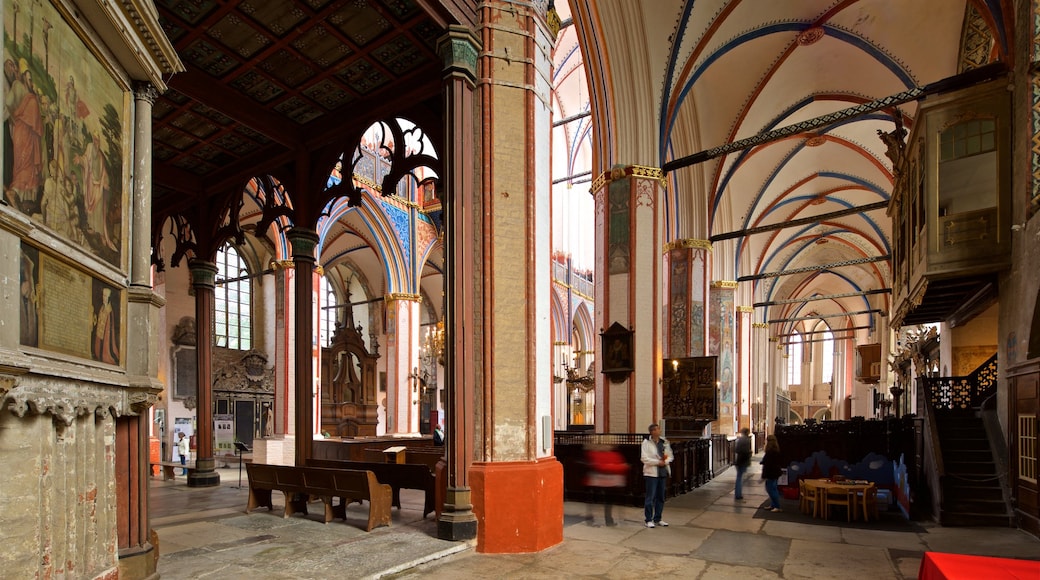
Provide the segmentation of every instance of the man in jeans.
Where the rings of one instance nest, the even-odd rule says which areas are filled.
[[[643,470],[646,492],[644,509],[645,513],[645,524],[646,528],[667,527],[669,524],[661,519],[666,491],[666,481],[670,473],[670,464],[673,459],[672,449],[667,441],[660,436],[660,427],[655,423],[648,426],[649,437],[642,442],[641,449],[641,461],[644,466]]]
[[[748,428],[743,428],[736,440],[735,445],[735,452],[734,465],[736,469],[735,496],[735,500],[743,501],[742,486],[744,474],[749,466],[752,453],[751,447],[750,432]]]

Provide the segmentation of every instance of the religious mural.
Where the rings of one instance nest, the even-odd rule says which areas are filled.
[[[69,240],[73,244],[115,266],[121,266],[124,228],[123,223],[124,192],[123,181],[124,92],[100,65],[50,2],[16,2],[4,1],[4,118],[3,199],[6,204]]]

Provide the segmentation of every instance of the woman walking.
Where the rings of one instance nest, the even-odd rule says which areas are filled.
[[[783,466],[778,441],[775,435],[768,435],[766,441],[763,459],[761,460],[762,468],[762,477],[765,481],[765,487],[770,499],[770,504],[769,511],[776,512],[780,512],[780,494],[778,488],[778,480],[782,473]]]

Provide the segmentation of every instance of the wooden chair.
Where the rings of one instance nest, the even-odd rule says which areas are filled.
[[[876,485],[871,485],[863,492],[859,494],[857,499],[862,508],[862,512],[864,521],[869,521],[871,513],[875,520],[879,518],[878,501],[878,491]]]
[[[819,501],[819,492],[818,488],[808,485],[801,479],[799,479],[800,503],[800,508],[802,513],[811,514],[813,518],[817,517],[817,513],[823,511]]]
[[[849,490],[839,489],[832,487],[825,491],[825,506],[824,518],[829,520],[830,514],[830,510],[832,506],[841,506],[845,507],[848,521],[851,522],[854,516],[856,507],[856,493]]]

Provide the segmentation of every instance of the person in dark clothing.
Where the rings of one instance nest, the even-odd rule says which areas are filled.
[[[780,494],[778,488],[778,480],[782,473],[783,468],[783,464],[777,439],[775,435],[770,435],[766,437],[765,453],[760,463],[762,464],[762,477],[765,481],[765,487],[770,499],[770,506],[769,510],[773,512],[780,512]]]
[[[748,428],[743,428],[736,440],[735,445],[735,452],[734,465],[736,469],[736,478],[734,494],[737,501],[743,501],[742,485],[744,476],[750,464],[752,449],[750,437],[750,432]]]

